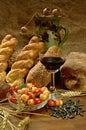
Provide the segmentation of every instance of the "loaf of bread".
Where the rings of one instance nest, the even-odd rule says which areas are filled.
[[[67,88],[71,90],[85,90],[86,92],[86,55],[85,53],[77,52],[71,52],[66,58],[66,60],[64,64],[62,65],[61,70],[61,74],[64,84],[66,87]]]
[[[16,38],[9,34],[10,35],[6,35],[3,39],[0,45],[0,81],[5,81],[6,77],[6,70],[8,66],[8,61],[10,57],[13,53],[14,49],[16,46],[18,42]]]
[[[50,76],[49,72],[48,72],[43,64],[39,61],[29,72],[26,78],[26,82],[27,84],[31,82],[32,83],[36,85],[38,87],[40,87],[48,85],[48,84],[50,80]]]
[[[44,65],[39,61],[35,66],[31,69],[30,70],[28,73],[27,77],[26,78],[26,83],[28,83],[32,82],[32,83],[37,85],[37,87],[41,87],[46,86],[49,84],[50,80],[50,74],[46,69]],[[46,53],[45,52],[44,57],[47,56],[45,57],[50,56],[59,56],[61,52],[59,48],[57,46],[54,46],[50,47]]]
[[[8,95],[8,91],[10,87],[6,82],[0,81],[0,100],[2,100],[6,99]]]
[[[35,63],[35,61],[39,55],[39,53],[43,48],[44,50],[44,43],[39,41],[39,38],[35,36],[33,36],[27,45],[22,48],[22,49],[16,58],[15,62],[13,63],[11,69],[8,73],[6,77],[6,79],[7,83],[11,86],[16,86],[16,85],[18,86],[23,84],[25,80],[25,78],[28,72]]]

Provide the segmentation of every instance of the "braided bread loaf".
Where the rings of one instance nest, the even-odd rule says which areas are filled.
[[[13,51],[16,46],[18,42],[16,38],[15,39],[12,35],[8,34],[10,35],[6,35],[3,39],[0,45],[0,81],[5,81],[6,75],[6,70],[8,66],[8,61],[10,57],[13,53]]]
[[[23,47],[21,51],[16,58],[15,62],[13,63],[11,69],[7,75],[6,78],[7,83],[12,86],[14,86],[18,85],[18,86],[23,84],[24,82],[24,80],[30,68],[35,64],[35,60],[36,60],[38,56],[40,51],[43,49],[44,49],[44,44],[43,42],[39,42],[39,41],[38,37],[34,36],[33,36],[27,45]]]

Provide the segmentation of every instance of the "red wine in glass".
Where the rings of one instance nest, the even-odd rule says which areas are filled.
[[[61,64],[62,66],[65,61],[63,57],[58,57],[60,56],[56,57],[44,57],[40,60],[41,62],[51,74],[50,88],[50,91],[53,92],[54,92],[55,88],[55,72],[59,71],[59,69],[61,66]]]
[[[61,65],[65,62],[64,58],[60,57],[44,57],[41,59],[41,63],[45,66],[48,71],[55,71],[60,68]]]

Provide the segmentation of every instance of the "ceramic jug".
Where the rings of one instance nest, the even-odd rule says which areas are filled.
[[[44,42],[45,44],[45,50],[47,50],[50,46],[55,45],[56,45],[61,48],[62,48],[63,44],[67,40],[68,36],[68,30],[64,27],[61,25],[60,24],[61,18],[63,17],[59,16],[58,17],[48,16],[44,16],[36,15],[35,17],[34,15],[35,28],[35,32],[38,37],[39,35],[40,40]]]

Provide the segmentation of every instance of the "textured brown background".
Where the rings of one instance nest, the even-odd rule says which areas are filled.
[[[40,12],[46,7],[50,7],[51,9],[59,7],[63,10],[63,17],[61,23],[63,25],[68,28],[69,32],[69,36],[67,41],[65,43],[63,47],[63,54],[67,54],[71,51],[75,51],[86,52],[86,0],[0,0],[0,41],[1,41],[3,37],[7,34],[12,34],[17,37],[19,41],[19,45],[24,43],[26,42],[27,44],[28,37],[24,37],[19,34],[20,28],[24,25],[31,19],[32,15],[36,12]],[[28,33],[32,33],[32,24],[29,25],[31,26],[28,26],[30,32]]]

